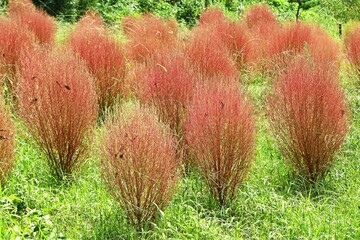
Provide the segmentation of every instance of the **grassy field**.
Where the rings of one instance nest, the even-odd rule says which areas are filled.
[[[182,179],[175,197],[166,210],[155,223],[138,232],[128,223],[125,215],[107,192],[98,169],[97,140],[95,135],[88,158],[82,169],[75,175],[73,180],[57,183],[50,177],[43,157],[19,119],[15,117],[17,133],[16,164],[10,179],[0,192],[0,239],[136,239],[140,238],[153,239],[360,239],[360,170],[359,166],[360,154],[360,108],[359,81],[343,67],[342,72],[342,83],[346,92],[348,104],[352,110],[351,129],[333,167],[324,180],[311,187],[305,181],[292,177],[268,129],[267,121],[264,115],[265,104],[263,99],[269,88],[270,80],[262,76],[252,77],[244,76],[244,89],[252,98],[257,115],[257,135],[256,158],[247,180],[238,193],[236,200],[227,207],[221,207],[211,198],[205,185],[194,168]],[[97,127],[96,136],[101,132],[101,127]]]
[[[16,163],[12,172],[8,179],[0,188],[0,239],[163,239],[345,239],[360,239],[360,74],[354,74],[343,56],[340,79],[346,96],[346,103],[350,110],[350,129],[331,169],[325,178],[312,185],[305,179],[293,176],[285,162],[270,131],[266,113],[266,95],[270,92],[273,78],[265,74],[258,74],[247,70],[243,72],[241,78],[243,90],[250,99],[254,109],[256,121],[256,144],[255,159],[246,180],[237,193],[235,200],[228,205],[221,206],[212,198],[209,190],[194,166],[190,166],[182,178],[174,197],[164,212],[160,211],[155,222],[147,224],[140,230],[135,229],[129,222],[123,210],[108,192],[100,172],[99,139],[104,127],[99,123],[88,141],[89,145],[86,160],[81,169],[71,178],[59,182],[51,175],[46,162],[46,158],[37,146],[21,119],[14,112],[12,116],[16,126]],[[59,23],[56,38],[58,44],[65,43],[74,25],[69,23]],[[109,28],[112,34],[121,42],[125,37],[120,32],[120,26],[116,25]],[[337,34],[337,23],[326,29],[333,35]],[[191,30],[181,29],[183,35]],[[324,19],[324,27],[329,19]]]

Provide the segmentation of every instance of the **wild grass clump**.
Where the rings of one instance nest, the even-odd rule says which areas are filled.
[[[12,169],[14,164],[15,158],[14,160],[15,147],[14,128],[13,124],[11,120],[11,115],[5,110],[4,105],[4,101],[2,96],[0,93],[0,184],[4,182]]]
[[[137,106],[132,108],[124,108],[122,112],[117,112],[114,116],[106,122],[104,132],[101,141],[101,165],[104,172],[104,177],[111,193],[124,209],[131,223],[139,229],[141,229],[147,221],[154,221],[159,211],[163,211],[171,199],[175,192],[176,186],[179,179],[178,170],[179,162],[176,158],[175,142],[168,128],[163,124],[159,122],[156,116],[152,111]]]
[[[84,160],[84,155],[86,148],[86,137],[93,124],[97,114],[96,93],[94,89],[92,77],[82,62],[81,62],[70,52],[64,49],[56,49],[52,51],[47,49],[37,47],[31,50],[24,52],[21,59],[19,69],[19,80],[18,95],[20,108],[19,110],[21,118],[23,119],[30,133],[35,140],[46,157],[50,170],[56,178],[61,180],[66,176],[70,176],[80,165]]]
[[[126,62],[123,49],[120,43],[116,41],[109,31],[106,28],[100,17],[96,13],[88,12],[77,24],[69,39],[69,43],[74,52],[78,54],[85,62],[88,68],[95,78],[95,84],[97,91],[100,109],[104,110],[112,106],[118,97],[123,95],[125,90],[124,81],[126,70]]]
[[[123,18],[122,23],[123,30],[125,34],[128,39],[126,46],[127,52],[127,57],[130,59],[140,63],[145,62],[152,57],[154,53],[163,51],[167,52],[172,50],[178,47],[179,43],[178,34],[178,26],[176,21],[171,19],[164,20],[154,16],[150,14],[146,14],[138,18],[131,16]]]
[[[347,57],[355,69],[358,75],[360,75],[360,24],[357,24],[348,30],[345,35],[344,42],[346,49],[346,51]]]
[[[40,44],[53,44],[54,40],[56,28],[56,24],[54,20],[42,10],[38,9],[33,5],[31,1],[23,0],[12,0],[9,2],[8,13],[10,18],[27,28],[29,31],[33,32],[36,38]]]
[[[343,142],[349,127],[348,118],[348,110],[345,104],[344,95],[339,84],[338,79],[330,78],[328,74],[322,69],[302,58],[300,58],[283,74],[273,88],[273,92],[269,98],[269,103],[268,114],[271,128],[282,152],[287,162],[295,174],[305,176],[310,182],[314,182],[325,176],[334,161],[334,157]]]
[[[185,124],[185,129],[186,139],[195,157],[194,162],[211,190],[214,196],[222,205],[227,204],[235,197],[238,187],[244,180],[250,168],[253,158],[255,138],[255,124],[250,104],[246,100],[235,83],[231,84],[218,83],[198,87],[194,95],[193,100],[187,108],[187,120]]]

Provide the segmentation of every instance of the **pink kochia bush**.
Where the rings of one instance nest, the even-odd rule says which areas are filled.
[[[227,19],[220,9],[216,8],[209,8],[204,11],[200,17],[200,23],[193,32],[193,35],[190,42],[195,48],[192,48],[195,50],[196,48],[201,49],[201,46],[197,46],[197,45],[201,39],[207,40],[203,43],[209,44],[213,44],[214,47],[217,46],[218,50],[229,54],[231,59],[237,63],[239,67],[250,62],[254,59],[252,42],[248,33],[246,30],[245,25],[238,21],[234,22]],[[207,52],[210,50],[206,50]]]
[[[346,33],[344,40],[347,56],[350,62],[356,69],[359,74],[360,74],[360,24],[358,24],[352,28],[348,31]]]
[[[188,70],[190,67],[188,61],[182,53],[156,54],[147,65],[139,70],[136,75],[136,78],[139,83],[137,91],[138,95],[142,102],[149,106],[154,105],[162,121],[170,125],[170,128],[180,136],[181,127],[185,114],[185,107],[191,98],[194,86],[193,78]]]
[[[165,125],[158,121],[156,115],[151,111],[137,106],[125,107],[122,112],[118,111],[113,118],[106,122],[104,131],[101,142],[102,145],[101,150],[102,156],[101,163],[104,173],[105,180],[111,193],[124,209],[129,219],[136,227],[141,228],[145,222],[155,220],[157,212],[164,209],[174,194],[179,177],[178,170],[179,162],[176,158],[175,142],[172,138],[170,131]]]
[[[113,105],[118,97],[124,94],[124,89],[125,67],[126,63],[123,48],[106,29],[100,17],[92,12],[88,12],[77,24],[75,29],[70,36],[69,43],[72,49],[85,61],[88,68],[95,78],[95,85],[97,90],[100,109],[105,109]]]
[[[168,19],[164,20],[154,16],[150,14],[146,14],[138,18],[131,16],[123,18],[122,23],[123,30],[125,34],[128,39],[126,46],[127,52],[127,57],[132,60],[139,62],[145,62],[152,57],[155,52],[166,52],[171,51],[179,46],[178,31],[178,26],[175,20]]]
[[[33,5],[31,1],[25,0],[10,0],[8,11],[9,17],[28,29],[29,31],[33,32],[36,38],[40,44],[52,44],[54,40],[56,28],[56,24],[54,20],[43,11],[37,8]]]
[[[268,113],[270,124],[279,146],[284,156],[296,175],[304,175],[311,183],[325,175],[334,161],[334,155],[339,149],[345,137],[348,130],[348,110],[344,102],[344,95],[339,85],[338,79],[330,78],[327,73],[320,68],[304,59],[300,58],[289,68],[287,73],[283,74],[277,83],[273,86],[273,92],[269,99],[269,109]]]
[[[252,114],[252,108],[241,93],[236,84],[226,84],[221,83],[206,85],[202,87],[198,87],[194,95],[193,100],[187,108],[187,120],[185,124],[185,129],[186,139],[195,156],[194,161],[214,196],[218,200],[220,204],[227,204],[236,196],[236,191],[245,178],[252,162],[253,158],[255,135],[255,123]]]
[[[0,95],[0,184],[5,181],[14,164],[14,150],[15,146],[14,135],[14,128],[12,123],[10,114],[4,109],[4,101],[2,95]]]
[[[8,18],[2,17],[0,15],[0,75],[5,73],[11,75],[9,76],[14,76],[16,67],[15,67],[18,60],[19,60],[21,51],[31,45],[33,41],[33,39],[31,35],[26,29],[22,27],[17,23],[13,21]]]
[[[47,158],[48,164],[54,176],[60,179],[67,175],[71,175],[76,168],[82,163],[86,146],[85,139],[96,118],[97,111],[96,96],[91,76],[82,62],[79,61],[71,52],[64,49],[56,49],[52,51],[38,47],[25,52],[22,57],[19,68],[19,81],[18,94],[20,109],[20,115],[24,121],[29,131]]]
[[[298,22],[296,22],[275,31],[269,40],[268,55],[272,61],[270,61],[271,68],[278,72],[280,72],[287,68],[299,55],[309,58],[312,61],[320,68],[332,75],[337,75],[339,68],[339,56],[340,50],[338,45],[324,30],[317,26]]]

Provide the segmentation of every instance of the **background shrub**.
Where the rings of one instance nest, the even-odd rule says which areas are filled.
[[[19,23],[15,22],[9,18],[0,16],[0,74],[1,86],[3,86],[4,92],[7,100],[12,100],[11,104],[16,108],[17,104],[16,99],[15,89],[17,84],[16,69],[17,64],[19,60],[22,50],[31,46],[34,42],[34,36],[26,28],[21,26]]]
[[[155,52],[166,52],[171,51],[178,46],[178,26],[176,21],[168,19],[161,19],[150,14],[145,14],[138,18],[131,16],[123,18],[122,23],[123,30],[128,39],[126,46],[127,53],[127,57],[138,62],[145,62],[152,57]]]
[[[245,100],[236,84],[213,83],[197,89],[194,95],[193,100],[187,108],[187,119],[185,126],[186,139],[195,156],[194,161],[214,196],[218,200],[220,204],[226,204],[235,197],[236,191],[248,172],[253,158],[255,135],[255,124],[252,114],[252,110],[248,102]]]
[[[9,4],[8,13],[10,18],[14,19],[16,21],[21,25],[25,26],[29,31],[33,32],[37,40],[42,44],[51,44],[54,40],[56,28],[56,24],[54,20],[41,10],[37,9],[31,2],[30,0],[12,0]]]
[[[6,178],[13,167],[14,163],[14,152],[15,148],[14,127],[12,123],[10,114],[4,109],[4,101],[2,95],[0,95],[0,184],[6,180]]]
[[[149,106],[154,105],[162,121],[168,124],[173,131],[179,138],[182,136],[181,129],[181,124],[183,123],[185,115],[185,107],[190,100],[192,96],[194,85],[194,80],[189,71],[190,65],[182,52],[168,52],[170,53],[156,54],[146,66],[137,71],[136,78],[138,85],[137,94],[143,103]]]
[[[157,117],[151,111],[137,107],[130,109],[125,109],[121,112],[117,112],[114,117],[106,122],[101,144],[102,144],[101,151],[102,155],[101,160],[101,164],[104,171],[104,177],[111,193],[124,209],[131,223],[140,228],[142,227],[145,222],[154,220],[158,211],[164,209],[172,197],[178,181],[178,170],[179,162],[176,158],[175,143],[169,131],[162,123],[158,122]]]
[[[348,130],[348,110],[344,102],[344,96],[337,80],[329,77],[329,75],[320,68],[308,62],[304,58],[299,58],[273,87],[273,92],[269,99],[269,109],[268,113],[271,127],[281,150],[286,160],[295,174],[303,175],[310,181],[314,182],[325,175],[334,161],[334,156],[340,147],[345,137]]]
[[[347,31],[345,35],[344,42],[346,49],[346,51],[347,57],[358,73],[360,73],[360,24],[358,23]]]
[[[75,30],[70,34],[69,43],[71,47],[85,62],[88,68],[95,78],[95,85],[97,90],[99,106],[103,110],[112,106],[116,99],[124,93],[124,89],[125,67],[126,63],[123,49],[119,42],[118,43],[106,28],[99,15],[90,12],[77,23]]]
[[[71,175],[76,168],[82,163],[86,146],[85,138],[96,118],[97,111],[96,96],[91,76],[86,69],[84,65],[70,52],[64,49],[56,49],[52,51],[47,49],[35,48],[24,53],[21,59],[19,70],[19,84],[18,93],[20,109],[20,114],[26,125],[29,131],[47,158],[48,165],[54,176],[60,179],[67,175]]]

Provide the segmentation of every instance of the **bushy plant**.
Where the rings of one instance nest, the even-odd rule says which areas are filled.
[[[359,75],[360,73],[360,24],[358,24],[348,30],[345,35],[344,42],[346,49],[346,51],[347,57],[356,70]]]
[[[53,175],[59,179],[72,174],[83,161],[86,147],[86,137],[96,118],[97,113],[96,94],[93,84],[93,80],[83,63],[78,60],[71,52],[64,49],[56,49],[52,51],[44,48],[37,47],[24,53],[21,59],[19,69],[19,85],[18,89],[19,107],[20,116],[24,121],[29,131],[47,158],[47,162]]]
[[[26,29],[22,27],[17,23],[5,17],[0,17],[0,30],[1,34],[0,35],[0,75],[5,73],[11,75],[9,76],[14,76],[15,72],[16,64],[20,57],[20,54],[23,49],[28,47],[33,43],[33,39],[30,33]]]
[[[273,63],[281,65],[286,65],[289,61],[291,59],[297,54],[301,53],[306,45],[311,45],[313,41],[312,28],[311,26],[300,22],[294,22],[284,27],[273,33],[270,38],[270,42],[268,50],[268,54],[275,59]]]
[[[163,211],[174,194],[177,183],[179,179],[178,170],[179,162],[176,158],[175,141],[173,140],[168,128],[157,120],[156,115],[151,111],[137,106],[132,108],[126,108],[121,112],[117,112],[114,117],[106,122],[104,132],[101,141],[101,164],[104,174],[105,179],[110,191],[116,200],[120,203],[129,219],[137,228],[141,228],[146,221],[153,221],[159,210]]]
[[[106,28],[99,15],[89,11],[77,24],[69,39],[69,43],[72,49],[85,61],[88,68],[95,78],[95,85],[97,89],[99,106],[103,110],[112,106],[116,99],[124,93],[124,83],[126,63],[123,49],[120,43],[118,43]]]
[[[260,5],[253,5],[245,12],[244,16],[244,20],[248,28],[255,32],[258,32],[260,36],[265,36],[271,33],[270,29],[278,24],[277,19],[276,17],[268,6],[269,5],[262,4],[258,4]]]
[[[253,46],[252,51],[254,51],[253,55],[256,56],[259,61],[266,57],[269,45],[269,38],[273,33],[278,31],[281,27],[280,23],[278,22],[276,17],[268,6],[264,4],[259,4],[257,5],[252,5],[244,14],[243,20],[249,32],[251,42]]]
[[[348,110],[344,102],[344,95],[339,85],[338,79],[330,78],[328,74],[321,68],[303,58],[299,58],[295,62],[273,87],[273,92],[269,98],[269,103],[268,114],[271,128],[282,152],[286,160],[295,174],[304,175],[309,181],[314,182],[325,175],[334,161],[335,154],[339,149],[345,137],[348,130]]]
[[[252,162],[255,143],[255,124],[250,104],[246,100],[235,83],[231,84],[222,82],[210,84],[197,88],[192,101],[187,108],[187,120],[185,124],[185,129],[186,139],[195,156],[194,161],[200,172],[213,194],[220,204],[226,204],[233,199],[239,186],[244,180]]]
[[[193,71],[197,78],[207,76],[209,77],[221,75],[227,77],[235,76],[237,72],[236,64],[232,57],[230,50],[225,47],[222,41],[221,35],[218,34],[212,35],[213,32],[211,28],[206,27],[202,27],[193,30],[192,34],[188,40],[186,41],[185,52],[192,66]]]
[[[4,101],[2,95],[0,95],[0,184],[5,181],[8,175],[13,167],[14,163],[14,152],[15,148],[14,131],[14,127],[11,121],[11,117],[9,113],[4,109]]]
[[[221,9],[217,7],[209,7],[202,12],[199,18],[199,24],[203,25],[216,24],[221,23],[227,21],[226,17]]]
[[[34,33],[39,43],[44,44],[49,44],[53,43],[55,35],[56,27],[55,21],[43,11],[36,8],[30,1],[26,0],[11,0],[9,4],[8,13],[10,18],[14,19],[16,21],[21,25],[26,26],[27,29]]]
[[[181,138],[181,125],[184,119],[185,111],[185,107],[192,96],[194,81],[193,77],[189,71],[190,66],[184,55],[180,52],[172,52],[174,53],[156,54],[147,65],[139,70],[136,74],[136,80],[138,83],[137,93],[142,102],[149,106],[154,105],[162,121],[170,125],[170,128]]]
[[[144,62],[152,57],[155,52],[170,51],[178,46],[178,26],[176,21],[170,19],[166,20],[161,19],[150,14],[145,14],[139,18],[133,17],[135,16],[130,16],[123,18],[122,25],[124,33],[128,37],[128,41],[126,45],[127,52],[127,56],[131,59],[140,62]]]
[[[329,34],[319,27],[315,25],[307,24],[300,22],[294,22],[277,31],[270,37],[268,51],[270,59],[270,68],[278,72],[280,72],[287,68],[294,60],[294,59],[300,55],[304,56],[315,63],[318,66],[329,72],[329,74],[337,74],[339,69],[339,62],[340,50],[337,42],[330,37]]]

